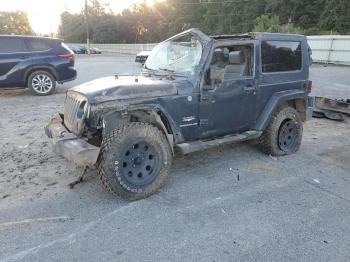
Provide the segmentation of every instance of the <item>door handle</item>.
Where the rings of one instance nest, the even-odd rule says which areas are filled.
[[[22,55],[24,56],[20,56],[19,59],[24,60],[22,59],[26,59],[30,56],[28,56]]]
[[[202,101],[209,101],[210,100],[210,96],[202,95],[201,98]]]
[[[202,95],[201,97],[201,101],[206,102],[214,103],[215,102],[215,98],[213,96],[207,95]]]
[[[253,91],[257,90],[255,89],[257,88],[253,85],[248,85],[244,87],[244,91],[248,92]]]

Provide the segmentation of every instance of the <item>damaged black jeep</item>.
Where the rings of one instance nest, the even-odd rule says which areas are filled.
[[[140,74],[136,76],[126,75],[116,75],[95,80],[70,89],[67,93],[64,108],[64,113],[55,115],[45,129],[54,151],[81,166],[95,166],[104,186],[110,191],[128,199],[141,199],[153,194],[164,184],[169,175],[173,156],[177,154],[185,154],[219,145],[253,139],[259,140],[261,148],[265,153],[278,156],[294,153],[299,149],[302,138],[303,122],[311,116],[308,95],[312,86],[309,80],[310,49],[304,36],[296,35],[261,33],[251,33],[239,35],[223,35],[210,37],[196,29],[192,29],[175,36],[159,44],[153,49]]]

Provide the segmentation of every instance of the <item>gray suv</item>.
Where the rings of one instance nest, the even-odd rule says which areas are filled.
[[[312,86],[309,80],[310,50],[304,35],[298,35],[263,33],[251,33],[239,35],[230,35],[208,36],[196,29],[191,29],[168,39],[156,46],[150,54],[140,75],[134,76],[116,75],[99,79],[73,88],[67,92],[63,114],[56,114],[46,128],[46,133],[51,140],[54,151],[81,166],[95,166],[103,184],[108,190],[122,197],[133,200],[147,197],[157,191],[168,179],[174,154],[186,154],[214,146],[254,139],[258,140],[263,152],[276,156],[288,155],[297,152],[302,140],[303,123],[311,116],[308,95]]]

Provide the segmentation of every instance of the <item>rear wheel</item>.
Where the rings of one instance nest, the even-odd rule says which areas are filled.
[[[54,92],[56,85],[56,81],[53,75],[49,72],[40,70],[41,71],[36,71],[30,74],[28,78],[28,87],[34,95],[36,95],[43,96],[52,94]]]
[[[156,127],[149,124],[136,122],[127,124],[113,131],[106,136],[102,142],[101,151],[97,164],[99,175],[104,186],[110,191],[124,198],[131,200],[135,200],[144,198],[154,193],[165,184],[169,174],[172,160],[172,156],[170,147],[163,133]]]
[[[298,111],[291,107],[284,107],[278,109],[271,118],[270,122],[260,138],[260,145],[263,152],[276,156],[288,155],[296,152],[299,150],[301,143],[303,130],[302,121]]]

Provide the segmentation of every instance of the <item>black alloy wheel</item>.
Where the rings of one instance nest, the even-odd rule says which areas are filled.
[[[108,191],[112,192],[126,199],[133,200],[141,199],[149,196],[153,194],[164,185],[169,176],[172,159],[172,153],[169,142],[162,131],[152,124],[139,122],[130,122],[115,129],[107,134],[103,139],[97,165],[98,172],[102,183]]]
[[[282,151],[286,152],[295,151],[296,148],[299,140],[299,136],[300,134],[299,129],[300,129],[297,122],[290,119],[286,119],[282,124],[279,131],[278,142],[279,147]]]
[[[134,144],[129,148],[126,151],[123,158],[121,172],[124,178],[131,184],[140,186],[144,186],[152,183],[157,176],[159,172],[160,166],[159,164],[160,158],[159,152],[156,151],[155,147],[146,142],[140,142]]]

